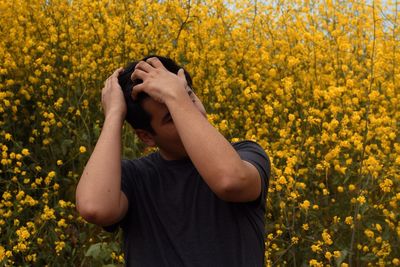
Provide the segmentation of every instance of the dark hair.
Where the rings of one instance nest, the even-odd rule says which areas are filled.
[[[142,108],[141,103],[145,98],[149,97],[149,95],[143,92],[139,93],[136,100],[132,100],[131,94],[133,86],[137,84],[142,83],[142,80],[136,80],[132,81],[131,76],[134,70],[136,65],[139,61],[136,61],[129,64],[125,67],[123,72],[119,75],[118,80],[121,87],[123,91],[125,100],[127,107],[127,113],[125,119],[134,129],[141,129],[149,131],[152,133],[155,133],[150,123],[151,121],[151,115]],[[152,57],[156,57],[159,59],[166,69],[173,73],[177,74],[182,67],[176,64],[172,59],[165,57],[155,55],[151,55],[141,59],[144,61]],[[189,73],[184,69],[185,76],[188,84],[192,88],[192,80]]]

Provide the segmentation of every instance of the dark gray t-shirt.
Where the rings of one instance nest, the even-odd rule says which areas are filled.
[[[248,140],[232,144],[242,159],[251,163],[258,169],[262,180],[262,193],[256,201],[244,203],[225,202],[215,195],[201,177],[189,158],[183,160],[171,161],[164,160],[157,151],[142,158],[131,160],[122,160],[122,189],[129,201],[129,208],[126,216],[119,224],[123,230],[124,236],[124,242],[125,262],[127,266],[141,267],[164,266],[219,266],[241,266],[245,267],[258,266],[263,266],[264,256],[265,214],[265,204],[270,173],[270,161],[264,150],[256,143]],[[117,225],[105,228],[112,231]]]

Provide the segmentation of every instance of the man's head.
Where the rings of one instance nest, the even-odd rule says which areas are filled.
[[[151,120],[151,115],[143,108],[142,104],[143,100],[149,97],[146,93],[139,93],[136,100],[133,100],[131,96],[133,86],[143,82],[140,80],[131,81],[131,76],[134,70],[136,65],[139,61],[136,61],[129,64],[119,76],[118,79],[120,85],[123,91],[125,100],[127,107],[126,121],[135,129],[140,129],[155,133],[153,129],[150,124]],[[182,67],[176,64],[172,59],[164,57],[158,56],[148,56],[142,59],[142,61],[146,61],[148,58],[155,57],[159,59],[166,69],[173,73],[177,74]],[[189,73],[185,69],[184,71],[185,75],[188,86],[192,88],[192,79]]]
[[[133,86],[143,82],[140,80],[131,81],[131,76],[135,69],[137,62],[133,62],[127,66],[119,76],[119,83],[124,93],[125,100],[127,105],[127,112],[126,119],[135,130],[139,138],[145,143],[150,146],[158,146],[164,154],[169,154],[175,156],[183,156],[185,152],[178,133],[168,109],[166,105],[158,102],[154,100],[145,93],[139,93],[134,100],[131,95]],[[181,67],[172,60],[168,58],[157,56],[148,56],[141,61],[145,61],[149,58],[153,57],[157,57],[168,71],[177,74]],[[201,114],[206,117],[206,112],[201,102],[192,91],[188,91],[188,96]],[[188,86],[192,88],[192,80],[189,74],[184,70],[185,76]]]

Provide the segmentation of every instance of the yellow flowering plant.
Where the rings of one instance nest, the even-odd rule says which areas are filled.
[[[400,176],[400,38],[399,16],[400,4],[396,1],[226,1],[216,0],[196,1],[160,1],[100,0],[12,1],[0,0],[0,102],[0,266],[22,265],[39,266],[64,264],[66,259],[73,265],[122,265],[123,256],[119,246],[120,236],[111,235],[83,221],[74,208],[74,194],[77,181],[100,133],[103,119],[100,102],[100,94],[104,81],[117,67],[150,54],[168,55],[184,66],[193,75],[194,89],[207,108],[209,121],[231,141],[246,139],[258,141],[271,158],[273,174],[269,183],[265,245],[265,265],[356,266],[400,266],[400,247],[399,192]],[[137,157],[147,151],[126,125],[123,132],[124,157]]]

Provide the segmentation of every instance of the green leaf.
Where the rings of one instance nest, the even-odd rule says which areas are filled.
[[[101,242],[102,243],[97,243],[90,246],[85,255],[85,256],[94,258],[95,260],[102,261],[108,259],[110,256],[111,251],[110,250],[107,245],[107,243]]]

